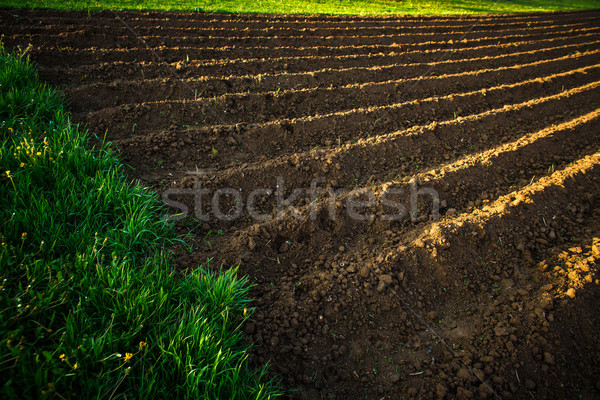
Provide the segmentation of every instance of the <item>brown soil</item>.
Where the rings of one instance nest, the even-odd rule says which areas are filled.
[[[178,268],[194,268],[210,260],[209,268],[236,265],[255,282],[252,319],[245,325],[253,366],[269,361],[271,373],[298,399],[495,398],[600,398],[599,279],[600,231],[600,11],[479,17],[372,17],[235,15],[141,12],[101,13],[0,10],[0,22],[7,47],[27,46],[44,79],[64,90],[77,120],[119,147],[133,177],[180,202],[171,212],[187,207],[190,215],[176,224],[194,250],[175,249]],[[234,188],[245,207],[253,189],[279,190],[290,203],[276,219],[257,220],[244,211],[237,219],[217,218],[208,196],[225,188]],[[254,199],[262,215],[276,215],[276,195],[263,193]],[[356,189],[374,200],[359,211],[371,218],[351,218],[350,201],[358,199]],[[238,208],[231,195],[221,195],[219,206],[228,216]],[[306,191],[317,177],[323,191],[318,198]],[[200,186],[208,192],[198,204],[189,190]],[[407,212],[417,189],[417,213]],[[439,203],[425,192],[429,188],[439,195]],[[402,218],[384,218],[394,212]]]

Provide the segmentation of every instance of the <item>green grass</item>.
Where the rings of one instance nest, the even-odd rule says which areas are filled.
[[[275,397],[277,388],[264,378],[265,370],[249,371],[247,365],[247,348],[241,345],[241,326],[249,314],[245,312],[248,286],[246,279],[237,279],[235,269],[214,273],[201,268],[185,274],[176,274],[169,264],[169,253],[164,249],[175,240],[171,227],[161,219],[163,208],[155,195],[126,180],[119,163],[106,145],[90,150],[87,133],[71,123],[57,92],[39,82],[36,70],[23,55],[8,53],[0,46],[0,399],[70,398],[137,399],[181,398],[198,399],[254,399]]]
[[[311,0],[198,0],[194,1],[178,0],[106,0],[102,1],[86,0],[0,0],[0,6],[5,7],[91,10],[106,9],[126,9],[183,10],[213,12],[244,13],[283,13],[306,14],[347,14],[370,15],[405,14],[468,14],[491,13],[528,12],[570,10],[600,8],[600,0],[500,0],[496,1],[474,0]]]

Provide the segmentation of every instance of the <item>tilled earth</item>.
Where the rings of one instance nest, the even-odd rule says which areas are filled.
[[[297,399],[476,398],[559,399],[600,397],[599,281],[600,237],[600,11],[473,17],[380,17],[248,15],[136,12],[101,13],[0,10],[0,20],[5,46],[26,48],[46,81],[63,89],[76,120],[119,148],[132,177],[166,195],[173,214],[187,210],[188,216],[176,223],[192,247],[175,249],[178,269],[194,268],[210,260],[210,268],[236,265],[255,282],[252,319],[245,326],[254,366],[270,361],[270,371]]]

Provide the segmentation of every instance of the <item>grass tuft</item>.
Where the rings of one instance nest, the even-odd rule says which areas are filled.
[[[156,195],[126,181],[120,163],[106,144],[90,151],[87,133],[71,123],[59,93],[40,82],[36,71],[23,53],[10,53],[0,46],[0,311],[0,398],[138,398],[267,399],[279,394],[272,382],[265,379],[265,367],[254,372],[247,368],[247,347],[241,345],[241,327],[246,318],[248,281],[238,278],[236,269],[212,273],[200,268],[183,276],[176,274],[170,264],[166,246],[175,241],[172,229],[160,216],[164,211]]]

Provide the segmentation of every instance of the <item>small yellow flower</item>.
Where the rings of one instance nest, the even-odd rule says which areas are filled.
[[[26,238],[27,237],[27,233],[25,232],[22,233],[22,238]]]
[[[132,358],[133,356],[133,354],[131,353],[126,353],[125,356],[125,360],[126,362]]]
[[[23,162],[21,162],[20,165],[21,168],[25,166],[25,163]]]
[[[6,344],[9,345],[13,342],[9,339],[10,340],[7,340]]]
[[[11,177],[10,172],[12,171],[8,170],[6,171],[5,172],[7,176],[7,177]]]
[[[36,154],[37,156],[41,156],[43,154],[41,152],[37,152]]]
[[[144,348],[147,344],[146,342],[142,341],[139,343],[139,347],[142,348]]]
[[[64,352],[63,355],[62,353],[59,357],[59,359],[64,360],[65,356]]]
[[[73,366],[74,371],[75,370],[79,368],[77,367],[79,367],[77,363],[76,362]]]

